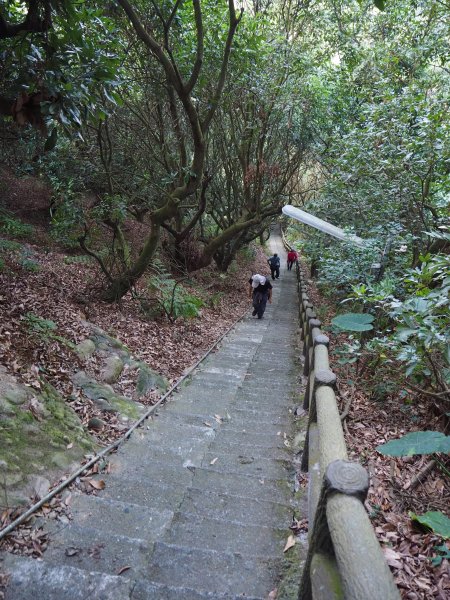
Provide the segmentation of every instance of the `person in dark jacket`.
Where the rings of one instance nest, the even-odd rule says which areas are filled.
[[[276,278],[278,279],[279,278],[280,270],[280,259],[277,253],[274,253],[274,255],[268,259],[268,263],[270,267],[272,280]]]
[[[253,304],[253,316],[258,316],[258,319],[262,319],[264,313],[266,308],[267,300],[271,304],[272,292],[272,286],[270,282],[266,277],[259,274],[254,274],[249,280],[249,296],[252,300]]]

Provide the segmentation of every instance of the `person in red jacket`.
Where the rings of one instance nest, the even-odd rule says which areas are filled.
[[[287,269],[290,270],[292,269],[292,265],[298,261],[298,255],[296,251],[291,248],[287,256]]]

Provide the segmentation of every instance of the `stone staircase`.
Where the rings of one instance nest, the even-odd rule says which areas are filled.
[[[241,321],[179,391],[112,456],[110,474],[97,476],[105,481],[105,489],[96,495],[75,495],[72,500],[73,519],[67,525],[56,521],[44,524],[51,532],[51,542],[41,561],[3,553],[0,562],[0,570],[10,574],[4,600],[135,600],[266,599],[274,589],[278,589],[278,599],[295,597],[305,548],[299,537],[295,547],[283,553],[293,516],[303,509],[293,493],[297,488],[292,440],[299,427],[293,413],[298,403],[297,299],[295,273],[283,270],[280,280],[275,282],[273,304],[269,305],[263,320],[247,317]],[[276,235],[272,240],[272,250],[285,256]]]

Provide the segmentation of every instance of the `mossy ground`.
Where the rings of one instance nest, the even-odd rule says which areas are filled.
[[[54,388],[43,380],[40,394],[36,394],[36,400],[42,408],[42,413],[33,413],[27,404],[14,407],[14,415],[0,420],[0,434],[2,441],[0,448],[0,462],[3,471],[0,480],[0,506],[10,506],[24,502],[32,491],[29,487],[29,477],[37,474],[51,480],[62,470],[70,469],[71,465],[79,463],[85,454],[95,450],[96,444],[83,427],[78,417]]]

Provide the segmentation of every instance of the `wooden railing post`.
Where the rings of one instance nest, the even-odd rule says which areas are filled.
[[[307,334],[304,345],[307,349],[305,355],[304,370],[304,374],[308,375],[310,371],[310,367],[313,361],[312,355],[313,351],[314,343],[314,337],[320,333],[321,321],[315,318],[311,318],[308,323]]]
[[[368,475],[364,468],[357,463],[338,460],[331,463],[326,470],[315,515],[310,543],[299,595],[300,600],[320,599],[318,598],[337,599],[344,598],[341,578],[339,577],[335,559],[333,546],[327,519],[327,503],[329,494],[335,491],[350,495],[357,495],[363,502],[367,494],[368,486]],[[327,589],[326,595],[320,582],[322,578],[334,580],[334,587]],[[314,571],[311,570],[311,563],[315,555],[316,567]],[[323,596],[318,596],[314,593],[314,589],[321,590]],[[327,562],[320,558],[321,555],[327,557]]]
[[[312,423],[317,423],[316,397],[317,393],[321,386],[329,386],[334,387],[336,383],[336,376],[330,369],[319,369],[314,372],[314,380],[311,398],[311,402],[309,406],[309,413],[307,430],[302,457],[301,467],[304,472],[308,471],[308,466],[309,462],[308,458],[309,438],[309,430]]]

